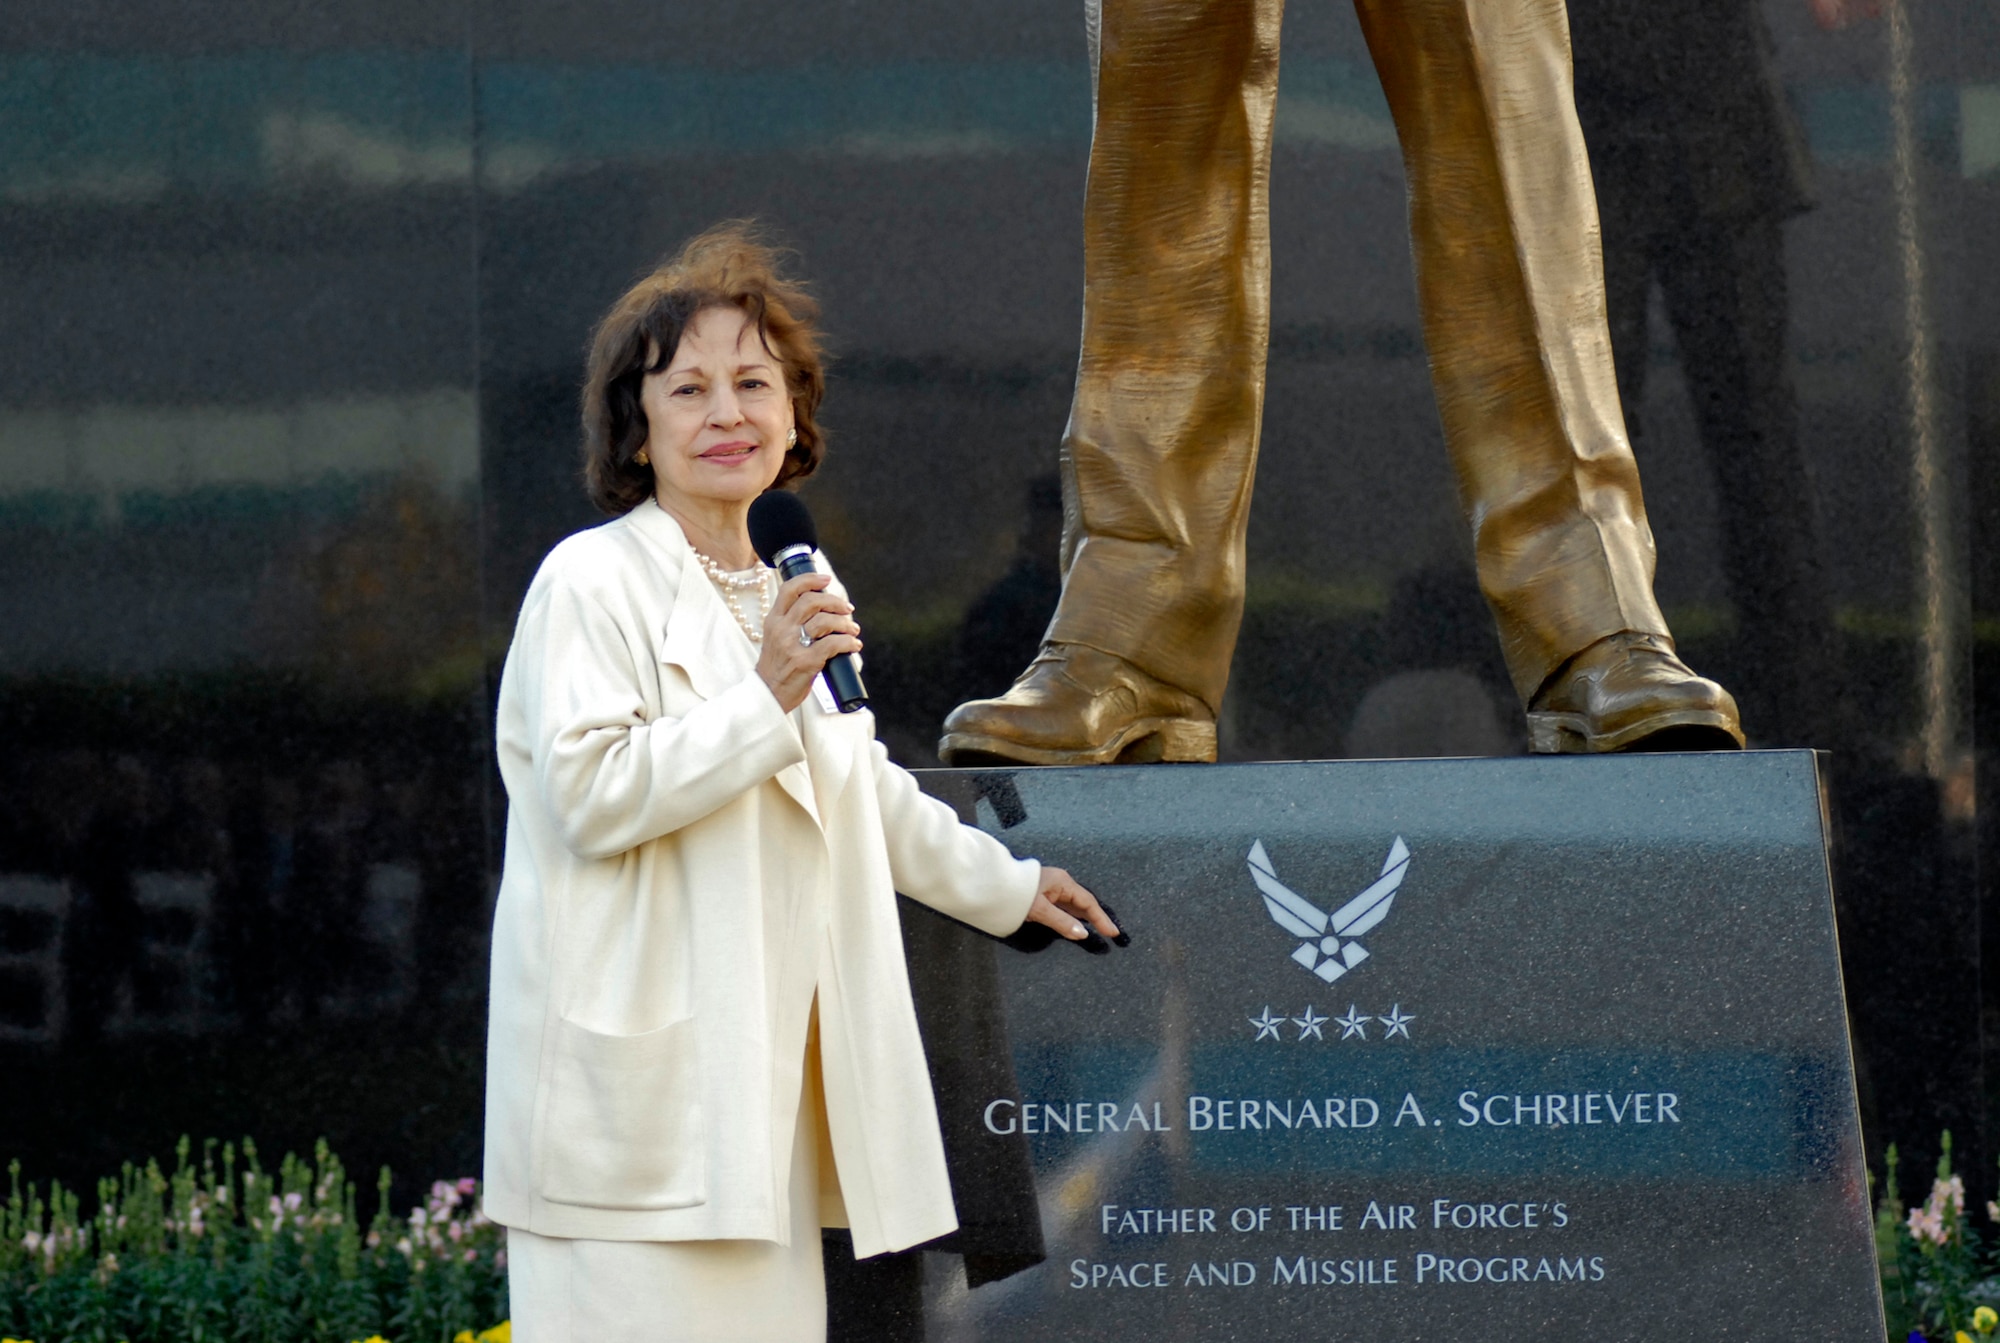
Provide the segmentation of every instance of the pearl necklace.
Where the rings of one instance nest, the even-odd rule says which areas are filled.
[[[767,576],[770,571],[760,563],[749,569],[738,571],[725,570],[719,563],[698,549],[694,549],[694,555],[706,575],[715,585],[735,620],[753,644],[760,644],[763,637],[762,625],[768,610],[769,590]],[[744,606],[742,601],[754,589],[755,593],[756,612],[754,620]]]

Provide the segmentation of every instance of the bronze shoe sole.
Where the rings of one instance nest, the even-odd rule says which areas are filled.
[[[1628,751],[1710,751],[1743,749],[1744,738],[1735,716],[1717,709],[1662,710],[1612,732],[1594,732],[1588,715],[1572,712],[1530,711],[1527,715],[1530,754],[1580,754]]]
[[[1215,761],[1217,750],[1216,728],[1212,721],[1154,717],[1134,720],[1106,743],[1086,748],[1066,749],[1031,747],[991,733],[948,733],[940,743],[939,756],[948,767],[1061,766]]]

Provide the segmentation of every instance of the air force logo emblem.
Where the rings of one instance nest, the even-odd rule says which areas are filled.
[[[1370,954],[1355,940],[1384,921],[1407,872],[1411,855],[1400,835],[1394,841],[1377,880],[1330,916],[1279,881],[1261,840],[1255,842],[1248,856],[1249,871],[1274,922],[1303,940],[1291,958],[1329,984],[1360,964]]]

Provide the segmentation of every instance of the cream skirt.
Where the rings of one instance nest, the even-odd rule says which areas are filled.
[[[809,1036],[805,1076],[791,1162],[791,1247],[750,1240],[631,1242],[552,1238],[509,1227],[506,1239],[513,1343],[825,1343],[826,1307],[820,1228],[821,1165],[831,1168],[815,1031]]]

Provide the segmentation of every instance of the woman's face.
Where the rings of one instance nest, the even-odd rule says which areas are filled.
[[[644,377],[640,398],[649,429],[646,447],[663,505],[705,511],[718,504],[746,506],[774,483],[782,465],[794,423],[793,410],[780,363],[766,347],[751,315],[733,306],[704,309],[684,329],[679,346],[663,370]]]

